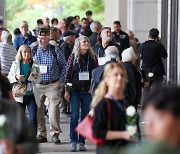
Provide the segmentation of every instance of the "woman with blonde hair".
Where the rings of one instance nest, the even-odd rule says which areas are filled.
[[[105,139],[105,143],[104,146],[97,146],[97,154],[103,154],[105,149],[105,147],[117,148],[126,145],[131,138],[130,137],[129,133],[125,130],[126,120],[125,111],[126,113],[126,108],[128,105],[127,101],[125,101],[124,96],[124,90],[127,82],[127,78],[126,71],[122,63],[118,62],[114,63],[115,62],[108,64],[105,66],[104,74],[103,75],[103,79],[96,90],[91,104],[91,108],[94,110],[94,114],[93,119],[94,117],[93,130],[94,136],[98,138]],[[108,120],[108,116],[109,112],[108,106],[110,106],[110,120]]]
[[[85,145],[85,138],[84,138],[76,133],[75,128],[77,127],[79,119],[79,114],[81,114],[81,122],[87,114],[88,114],[92,97],[90,93],[90,87],[92,70],[98,66],[97,61],[97,59],[90,45],[90,43],[89,39],[85,36],[81,36],[75,40],[74,48],[72,53],[68,60],[66,68],[66,83],[72,83],[72,90],[69,92],[66,87],[65,95],[64,96],[68,102],[70,98],[71,113],[70,132],[71,147],[70,151],[72,152],[77,151],[77,143],[79,143],[79,151],[85,151],[86,149],[84,145]],[[80,111],[81,108],[81,113]]]
[[[33,54],[29,46],[27,45],[22,45],[18,50],[15,61],[13,61],[8,77],[10,81],[11,84],[20,83],[24,84],[27,86],[27,90],[25,95],[23,96],[15,96],[14,94],[14,98],[15,100],[24,111],[25,112],[27,105],[28,110],[30,123],[31,123],[36,133],[37,131],[37,107],[34,95],[34,91],[35,83],[39,83],[40,81],[39,67],[35,61],[33,61]]]

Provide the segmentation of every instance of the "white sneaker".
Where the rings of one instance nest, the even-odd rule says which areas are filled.
[[[86,151],[86,147],[85,147],[84,143],[79,143],[79,147],[78,150],[81,151]]]
[[[77,142],[71,142],[71,146],[70,151],[72,152],[76,152],[77,150]]]

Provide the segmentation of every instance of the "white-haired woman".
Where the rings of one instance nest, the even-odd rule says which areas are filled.
[[[137,58],[135,53],[132,47],[125,49],[122,54],[122,60],[126,68],[130,69],[131,70],[132,70],[135,82],[136,95],[133,101],[134,107],[137,109],[138,104],[142,103],[141,102],[141,98],[142,94],[141,93],[142,87],[146,87],[150,85],[149,84],[148,82],[143,83],[142,81],[141,83],[142,77],[142,76],[140,72],[135,66],[134,64],[135,64]]]
[[[126,115],[125,117],[126,108],[129,104],[124,100],[124,92],[127,81],[127,79],[126,70],[121,62],[113,62],[111,63],[106,65],[104,70],[103,79],[98,86],[98,87],[95,91],[95,93],[92,101],[91,106],[94,111],[94,117],[93,115],[94,120],[93,127],[93,132],[94,136],[98,138],[105,139],[105,141],[104,146],[97,146],[97,154],[102,154],[106,152],[107,151],[103,151],[108,147],[115,148],[119,148],[127,144],[130,139],[130,134],[126,131],[125,127],[126,123]],[[109,117],[108,115],[110,112],[110,121],[108,121]]]
[[[70,99],[71,111],[70,133],[71,149],[72,152],[77,150],[77,143],[79,143],[79,150],[81,151],[85,151],[86,149],[84,145],[85,143],[85,138],[84,138],[76,133],[75,128],[77,127],[79,119],[79,115],[81,112],[81,122],[87,114],[88,114],[92,97],[89,91],[90,90],[91,76],[92,70],[98,66],[97,59],[90,45],[89,39],[85,36],[81,36],[75,40],[74,48],[72,53],[68,60],[66,70],[66,83],[72,83],[73,90],[71,90],[71,92],[67,91],[67,87],[65,93],[65,99],[68,100]],[[81,107],[81,111],[80,113],[80,109]]]
[[[15,100],[24,111],[25,113],[26,105],[28,110],[30,123],[31,123],[36,133],[37,131],[37,107],[34,95],[34,92],[33,92],[35,84],[33,83],[38,83],[40,82],[39,68],[36,62],[33,61],[33,54],[29,46],[27,45],[22,45],[18,50],[15,61],[13,61],[8,77],[10,81],[10,83],[14,84],[15,83],[22,83],[27,85],[27,90],[25,95],[23,96],[18,96],[14,97]]]

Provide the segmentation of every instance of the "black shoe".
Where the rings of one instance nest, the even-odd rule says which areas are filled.
[[[37,137],[38,144],[39,143],[43,143],[47,142],[47,138],[43,136],[41,136],[41,135]]]

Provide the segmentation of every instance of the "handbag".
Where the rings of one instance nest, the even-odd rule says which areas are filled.
[[[103,145],[105,141],[104,139],[94,137],[92,128],[93,126],[93,118],[89,113],[83,120],[76,128],[76,132],[77,132],[82,136],[91,142],[97,145]],[[108,105],[108,131],[110,128],[110,120],[111,110],[111,106],[109,101],[106,101]]]
[[[25,96],[27,89],[27,85],[25,84],[19,83],[15,83],[12,88],[12,93],[14,97],[16,97]]]

